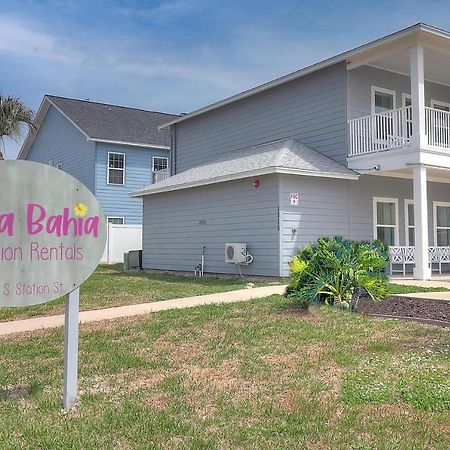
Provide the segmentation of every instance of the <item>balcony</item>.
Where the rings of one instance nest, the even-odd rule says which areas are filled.
[[[152,172],[152,178],[153,178],[152,182],[155,183],[156,183],[170,177],[170,172],[168,169],[164,169],[162,170],[156,170]]]
[[[349,157],[390,150],[404,147],[409,145],[413,129],[413,113],[412,106],[407,106],[376,114],[369,115],[361,118],[354,119],[349,121]],[[430,149],[445,150],[450,149],[450,112],[430,107],[425,107],[425,143]]]

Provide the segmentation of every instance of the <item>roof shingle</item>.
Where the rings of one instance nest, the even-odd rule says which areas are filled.
[[[46,98],[58,108],[86,134],[93,140],[97,139],[147,145],[166,146],[170,145],[169,134],[164,131],[158,131],[158,126],[177,116],[170,114],[88,101],[47,95]]]
[[[222,182],[229,178],[237,179],[252,176],[257,172],[266,173],[273,173],[277,172],[294,173],[301,175],[311,175],[353,179],[359,177],[356,173],[339,163],[294,139],[284,139],[231,152],[206,164],[192,168],[156,183],[149,187],[133,193],[132,196],[138,196]]]

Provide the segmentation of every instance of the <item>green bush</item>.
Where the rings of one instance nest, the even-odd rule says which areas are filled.
[[[388,297],[387,286],[387,277],[384,272],[389,260],[386,246],[381,241],[367,242],[359,242],[345,239],[341,237],[328,238],[322,237],[314,243],[302,249],[295,255],[290,263],[290,285],[287,291],[288,298],[296,299],[306,305],[313,302],[319,302],[338,305],[344,308],[355,309],[358,299],[366,293],[372,298],[382,299]]]

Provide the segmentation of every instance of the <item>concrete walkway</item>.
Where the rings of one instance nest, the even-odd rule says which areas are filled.
[[[275,294],[284,294],[287,285],[275,285],[262,287],[238,290],[212,294],[154,302],[123,306],[94,310],[84,311],[80,312],[80,323],[87,323],[146,314],[148,313],[172,309],[187,308],[209,304],[232,303],[266,297]],[[53,328],[64,326],[64,314],[59,315],[47,316],[28,319],[5,322],[0,322],[0,336],[26,332],[37,330]]]
[[[415,280],[411,278],[399,277],[390,277],[389,282],[396,284],[413,286],[426,287],[442,287],[450,289],[450,280],[448,276],[440,278],[433,276],[432,280],[421,281],[419,280]]]

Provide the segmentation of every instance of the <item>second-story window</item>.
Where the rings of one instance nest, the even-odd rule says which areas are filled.
[[[164,157],[153,157],[153,169],[152,167],[153,172],[157,172],[162,170],[167,171],[168,169],[168,158]]]
[[[107,182],[108,184],[119,185],[125,185],[125,154],[121,153],[108,152],[108,161]]]

